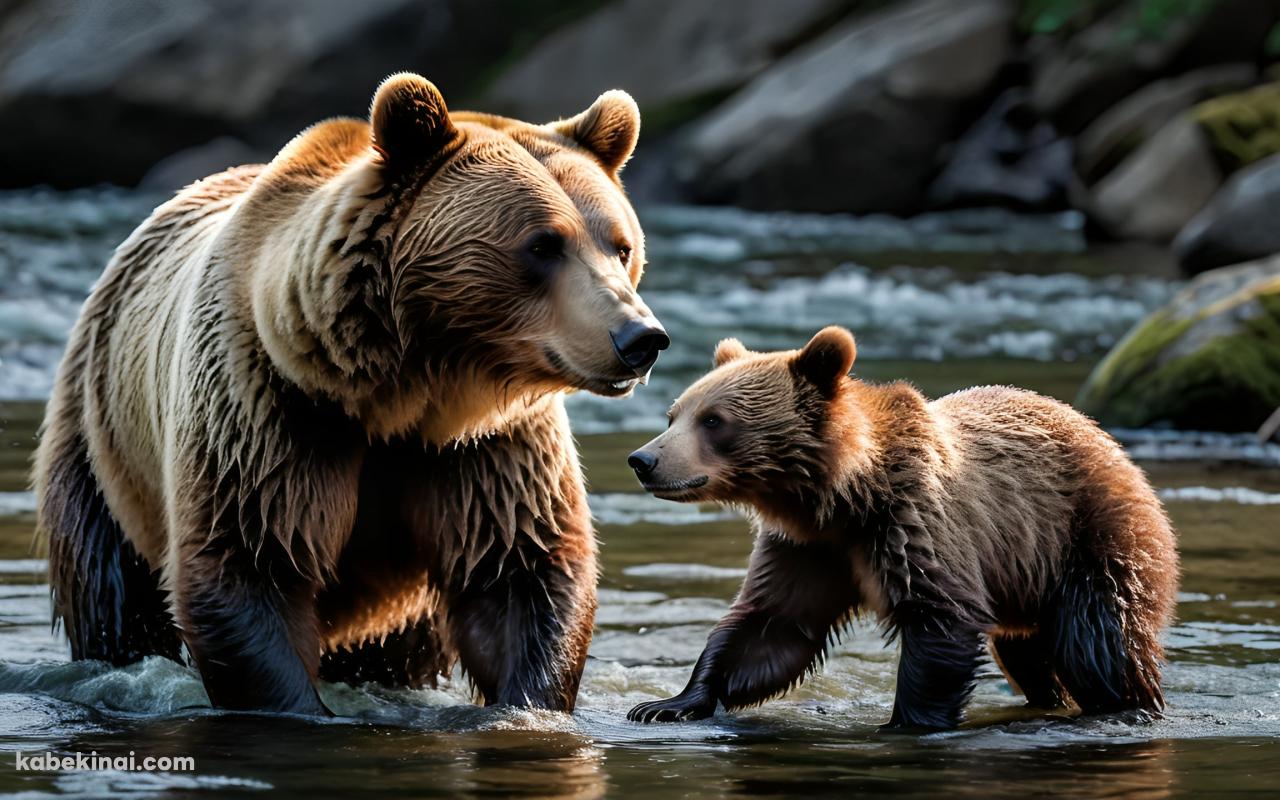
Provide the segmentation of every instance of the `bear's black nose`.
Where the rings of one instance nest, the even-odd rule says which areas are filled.
[[[657,457],[643,450],[638,450],[629,455],[627,462],[630,467],[635,471],[636,475],[642,479],[652,473],[657,464]]]
[[[638,375],[644,375],[656,362],[659,352],[668,348],[670,344],[670,339],[665,331],[657,321],[651,317],[646,319],[630,321],[617,331],[610,333],[617,357],[631,370]]]

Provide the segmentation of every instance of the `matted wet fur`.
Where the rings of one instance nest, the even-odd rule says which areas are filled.
[[[561,396],[571,388],[623,396],[653,359],[624,359],[613,332],[628,325],[657,325],[635,291],[644,266],[643,236],[617,177],[638,137],[639,115],[629,96],[612,91],[576,117],[543,126],[448,110],[435,86],[413,74],[385,80],[374,97],[370,121],[331,119],[302,132],[268,165],[236,168],[195,183],[161,206],[118,248],[72,332],[49,405],[37,457],[38,533],[49,541],[54,614],[68,632],[73,656],[125,663],[153,653],[175,658],[185,644],[216,706],[326,713],[314,687],[316,677],[417,686],[430,683],[460,660],[484,702],[572,709],[590,638],[596,604],[596,544]]]
[[[689,719],[764,702],[796,685],[821,664],[830,643],[853,614],[874,612],[902,646],[891,728],[942,729],[957,725],[987,643],[1013,685],[1034,705],[1055,708],[1071,700],[1086,712],[1163,708],[1160,635],[1172,618],[1179,573],[1175,537],[1160,503],[1145,477],[1110,436],[1065,404],[1019,389],[983,386],[929,402],[907,384],[870,385],[847,376],[856,354],[853,338],[842,328],[827,328],[800,351],[757,354],[728,339],[716,350],[716,368],[674,402],[669,430],[632,455],[630,462],[648,491],[671,500],[729,503],[745,508],[754,521],[756,540],[747,578],[729,614],[716,626],[685,690],[674,698],[638,705],[629,718],[643,721]]]

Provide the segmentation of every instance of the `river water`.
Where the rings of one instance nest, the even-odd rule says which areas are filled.
[[[669,504],[640,495],[622,460],[662,423],[666,403],[707,366],[715,340],[732,333],[756,349],[796,346],[823,324],[844,323],[859,336],[858,375],[871,381],[907,377],[932,396],[981,383],[1012,383],[1069,400],[1095,361],[1130,325],[1177,290],[1163,255],[1142,249],[1087,250],[1076,216],[1016,217],[997,212],[954,213],[903,221],[666,208],[643,212],[651,256],[643,293],[676,340],[649,384],[628,401],[570,398],[602,544],[601,606],[578,709],[573,715],[477,708],[462,675],[433,692],[326,686],[325,699],[341,716],[331,721],[212,712],[195,673],[159,658],[122,669],[68,661],[66,643],[51,629],[44,563],[32,549],[33,499],[26,489],[28,459],[56,360],[77,307],[112,249],[158,198],[120,190],[0,193],[0,752],[0,790],[24,796],[125,794],[142,797],[288,794],[610,796],[806,795],[1158,797],[1277,793],[1280,780],[1280,448],[1237,436],[1149,431],[1117,431],[1157,485],[1179,531],[1184,570],[1178,622],[1168,635],[1167,713],[1162,719],[1077,719],[1026,712],[993,665],[984,670],[963,730],[910,738],[876,733],[891,709],[896,655],[869,621],[855,626],[817,676],[786,697],[754,710],[681,725],[644,726],[624,720],[632,704],[680,690],[711,626],[725,611],[742,577],[751,542],[743,520],[714,508]],[[18,753],[193,756],[195,772],[29,772],[13,769]]]

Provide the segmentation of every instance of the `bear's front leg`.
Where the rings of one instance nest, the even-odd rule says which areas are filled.
[[[221,548],[213,541],[188,556],[180,566],[182,578],[177,596],[177,608],[185,642],[199,670],[214,708],[275,711],[315,715],[330,715],[312,684],[318,668],[320,650],[314,610],[315,586],[294,571],[286,558],[275,559],[265,571],[259,569],[252,554],[239,547]]]
[[[976,671],[983,655],[983,636],[980,629],[969,623],[929,611],[904,608],[906,602],[893,611],[901,645],[894,708],[891,721],[881,729],[902,732],[945,730],[953,728],[960,722],[962,709],[973,689]]]
[[[451,626],[462,664],[487,705],[506,705],[570,712],[574,707],[593,626],[595,606],[595,560],[578,557],[557,548],[548,553],[525,550],[524,554],[511,552],[491,562],[497,574],[484,569],[451,602]]]
[[[746,580],[730,612],[714,629],[685,689],[673,698],[639,704],[627,714],[630,720],[647,722],[698,719],[713,715],[718,701],[729,709],[755,705],[781,693],[799,683],[821,660],[833,629],[850,614],[858,601],[850,555],[844,548],[826,544],[799,544],[777,533],[763,532],[757,536]]]
[[[486,704],[573,711],[594,623],[597,575],[595,539],[585,492],[563,410],[556,407],[550,413],[529,415],[504,433],[442,451],[423,480],[428,490],[419,496],[424,520],[434,517],[441,535],[434,574],[445,577],[447,620],[461,664]]]

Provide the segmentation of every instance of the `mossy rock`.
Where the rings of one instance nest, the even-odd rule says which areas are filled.
[[[1280,82],[1265,84],[1246,91],[1222,96],[1203,102],[1194,108],[1193,115],[1208,137],[1221,166],[1228,172],[1233,172],[1257,161],[1280,152]]]
[[[1280,405],[1280,256],[1201,274],[1168,304],[1137,324],[1094,370],[1079,393],[1075,405],[1107,427],[1143,427],[1163,424],[1190,430],[1255,431]]]

